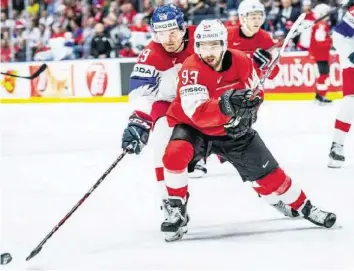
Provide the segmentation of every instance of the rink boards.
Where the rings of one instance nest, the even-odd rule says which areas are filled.
[[[37,78],[33,80],[19,79],[1,75],[0,80],[0,103],[27,103],[86,102],[90,103],[103,102],[127,102],[129,90],[129,77],[135,62],[136,58],[127,58],[125,59],[83,60],[52,62],[48,62],[48,69]],[[316,64],[305,52],[289,52],[280,60],[280,71],[276,78],[265,82],[265,99],[270,100],[313,100],[315,93],[315,79],[319,76]],[[342,97],[340,67],[337,54],[332,53],[331,60],[328,98],[337,99]],[[1,63],[1,72],[9,72],[26,76],[34,73],[42,63],[26,62],[28,63]]]

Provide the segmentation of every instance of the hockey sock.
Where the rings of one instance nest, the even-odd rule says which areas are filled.
[[[298,210],[305,202],[307,198],[304,192],[292,182],[291,178],[285,174],[281,168],[277,168],[266,176],[259,180],[253,182],[253,187],[256,192],[263,197],[268,203],[273,204],[277,202],[281,201],[296,210]]]
[[[317,77],[316,85],[317,93],[322,97],[324,97],[326,95],[328,88],[328,74],[321,74],[318,79]]]
[[[191,143],[183,140],[174,140],[170,141],[167,147],[163,158],[163,162],[165,167],[165,171],[164,173],[165,177],[165,181],[169,197],[180,197],[186,200],[187,193],[188,189],[188,172],[187,168],[189,163],[193,158],[194,154],[194,149]]]
[[[333,136],[333,142],[343,145],[346,137],[350,129],[354,116],[354,95],[350,95],[352,96],[346,96],[343,98],[339,113],[338,114],[335,123],[335,130]]]

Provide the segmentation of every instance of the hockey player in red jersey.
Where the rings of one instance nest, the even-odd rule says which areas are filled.
[[[183,64],[178,76],[177,98],[173,101],[167,113],[169,125],[174,127],[172,135],[164,154],[163,161],[165,168],[165,181],[168,191],[170,207],[170,214],[167,220],[162,223],[161,230],[165,235],[165,241],[173,241],[182,238],[185,232],[184,227],[189,219],[186,215],[188,186],[187,165],[196,157],[205,155],[207,151],[222,156],[234,166],[244,181],[251,182],[258,194],[264,197],[274,198],[274,205],[289,205],[296,216],[301,216],[317,225],[329,228],[333,226],[337,217],[332,213],[325,212],[312,205],[303,191],[295,185],[290,177],[284,172],[263,142],[258,133],[251,127],[257,117],[257,109],[263,100],[258,96],[251,99],[252,91],[258,86],[258,78],[251,61],[243,52],[236,50],[227,50],[227,30],[219,20],[203,20],[195,31],[195,54],[187,58]]]
[[[235,27],[228,28],[228,39],[230,42],[228,46],[231,49],[238,49],[248,54],[253,60],[256,65],[257,69],[259,75],[267,69],[272,60],[272,55],[270,51],[276,47],[272,37],[260,27],[263,25],[265,18],[265,6],[258,0],[243,0],[240,4],[238,10],[240,25]],[[279,71],[278,65],[273,70],[268,79],[273,79]]]
[[[351,128],[354,118],[354,0],[342,0],[341,4],[347,8],[347,10],[340,23],[335,26],[333,33],[333,40],[334,46],[339,55],[340,64],[342,69],[343,87],[343,99],[341,102],[340,110],[335,120],[332,144],[330,150],[328,166],[331,168],[340,168],[345,161],[344,148],[344,142]]]
[[[176,6],[169,4],[155,9],[151,21],[151,27],[153,30],[153,41],[148,44],[139,55],[130,78],[130,92],[129,97],[130,101],[136,110],[132,114],[129,119],[128,125],[123,134],[122,143],[122,149],[129,148],[129,153],[139,154],[148,141],[151,129],[153,131],[151,141],[153,149],[155,173],[162,200],[162,210],[166,217],[168,210],[167,192],[164,180],[164,170],[162,160],[163,154],[173,130],[168,126],[166,118],[166,112],[172,101],[176,96],[177,81],[176,83],[177,74],[185,59],[189,56],[194,53],[194,36],[195,26],[186,26],[183,18],[183,14]],[[203,166],[202,161],[193,161],[189,167],[190,174],[201,176],[206,173],[206,168]]]
[[[309,50],[309,55],[316,61],[319,73],[319,76],[316,80],[316,93],[315,100],[320,104],[327,104],[333,102],[325,97],[328,90],[329,84],[329,72],[330,50],[332,46],[332,39],[330,35],[329,17],[326,18],[316,23],[312,28]],[[318,4],[314,9],[314,13],[316,20],[329,12],[330,12],[330,6],[323,4]]]

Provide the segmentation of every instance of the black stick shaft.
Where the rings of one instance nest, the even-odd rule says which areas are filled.
[[[37,71],[30,76],[25,76],[17,75],[10,73],[5,73],[1,72],[2,75],[14,77],[18,78],[29,79],[31,80],[37,78],[45,69],[46,71],[47,66],[46,64],[42,64],[37,70]]]
[[[38,254],[41,250],[43,246],[52,236],[68,219],[83,203],[93,192],[103,181],[106,177],[116,166],[123,158],[127,153],[127,150],[124,150],[122,154],[118,157],[106,171],[89,190],[78,202],[60,221],[47,235],[39,244],[35,249],[33,249],[29,256],[25,259],[28,261],[29,260]]]

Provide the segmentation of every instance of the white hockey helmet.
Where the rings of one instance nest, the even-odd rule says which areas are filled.
[[[240,16],[244,16],[246,17],[248,13],[252,12],[256,12],[258,11],[263,13],[263,17],[265,18],[265,8],[263,4],[258,0],[243,0],[240,4],[238,10],[238,15]],[[241,22],[242,24],[242,21]]]
[[[205,41],[216,41],[220,40],[221,41],[223,46],[223,50],[226,51],[228,46],[227,39],[228,41],[228,34],[227,29],[220,20],[216,19],[212,19],[214,20],[202,20],[198,26],[197,27],[194,34],[194,48],[195,52],[199,54],[199,43]]]
[[[314,9],[313,8],[314,17],[317,19],[326,14],[330,12],[331,11],[331,7],[329,5],[325,4],[321,3],[323,4],[320,4],[316,5]]]

